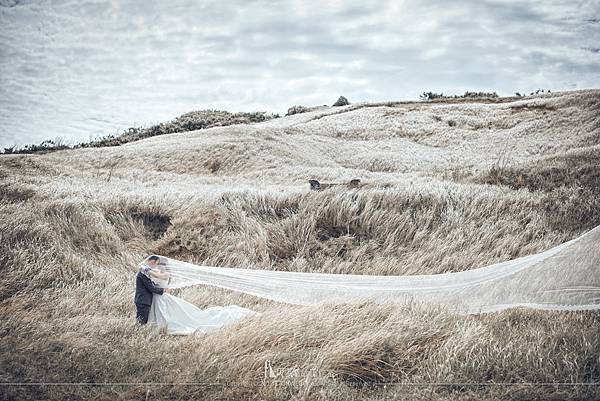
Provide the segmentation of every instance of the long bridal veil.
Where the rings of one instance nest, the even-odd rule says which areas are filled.
[[[208,285],[237,291],[286,303],[308,305],[323,303],[354,303],[369,300],[380,302],[404,302],[412,300],[441,304],[459,313],[474,313],[495,311],[517,306],[524,306],[536,308],[573,310],[600,308],[600,226],[579,237],[540,253],[463,272],[430,275],[390,276],[309,273],[223,267],[201,266],[161,256],[161,263],[170,273],[169,288],[180,288],[195,285]]]

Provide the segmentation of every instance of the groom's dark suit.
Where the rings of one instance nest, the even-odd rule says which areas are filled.
[[[136,306],[136,319],[142,324],[146,324],[148,320],[150,309],[152,303],[153,293],[161,295],[165,290],[156,286],[150,278],[140,272],[136,273],[136,289],[134,302]]]

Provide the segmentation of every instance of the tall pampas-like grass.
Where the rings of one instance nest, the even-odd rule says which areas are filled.
[[[150,252],[200,264],[294,271],[394,275],[431,274],[466,270],[543,251],[600,224],[600,189],[598,161],[600,91],[561,92],[527,99],[420,103],[394,102],[318,109],[260,123],[157,136],[116,147],[66,150],[40,155],[2,155],[0,165],[0,399],[90,399],[94,400],[185,399],[343,400],[582,399],[600,398],[600,314],[596,311],[543,311],[518,308],[496,313],[462,316],[428,303],[291,306],[215,288],[197,287],[181,290],[179,295],[199,306],[237,304],[262,313],[211,334],[177,337],[134,323],[133,278],[138,262]],[[364,185],[354,188],[336,185],[320,191],[309,191],[308,179],[340,184],[359,177]]]

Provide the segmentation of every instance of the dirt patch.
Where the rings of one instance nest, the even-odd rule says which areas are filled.
[[[317,238],[321,241],[326,241],[333,238],[338,238],[344,236],[354,236],[355,232],[353,228],[349,226],[321,226],[317,234]]]
[[[167,230],[171,224],[171,220],[170,216],[163,214],[155,212],[139,211],[132,211],[131,214],[132,218],[136,219],[141,222],[148,232],[151,238],[155,240],[161,237]]]
[[[133,206],[123,211],[112,211],[105,213],[106,218],[110,223],[116,227],[121,239],[126,240],[138,235],[140,229],[131,228],[142,226],[143,230],[141,233],[144,237],[150,240],[157,240],[163,236],[171,225],[171,217],[165,213],[153,208],[141,208]]]

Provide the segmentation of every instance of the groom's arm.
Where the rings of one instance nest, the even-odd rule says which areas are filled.
[[[145,288],[149,291],[157,294],[162,295],[164,291],[164,289],[156,286],[149,278],[143,275],[141,275],[142,282]]]

